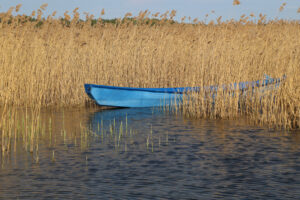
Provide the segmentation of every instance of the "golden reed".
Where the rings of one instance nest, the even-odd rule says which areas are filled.
[[[281,77],[285,74],[287,78],[276,92],[261,98],[258,91],[249,98],[245,98],[242,102],[235,98],[228,98],[219,94],[213,110],[208,98],[202,98],[205,94],[194,94],[193,102],[183,104],[182,111],[187,115],[193,117],[234,118],[243,115],[257,122],[288,129],[299,129],[300,119],[300,26],[299,21],[289,21],[281,20],[267,21],[265,15],[260,15],[259,19],[254,19],[253,13],[249,16],[243,15],[240,20],[222,21],[220,17],[216,22],[205,23],[190,19],[195,23],[175,23],[171,21],[177,12],[151,15],[160,17],[160,20],[152,20],[149,11],[141,12],[139,16],[128,19],[129,12],[124,19],[116,19],[114,23],[107,23],[101,18],[95,20],[87,13],[85,21],[80,20],[78,12],[76,8],[71,16],[66,12],[63,19],[54,19],[55,13],[45,19],[41,17],[45,6],[30,16],[12,15],[13,8],[6,13],[1,13],[0,34],[0,104],[19,106],[75,106],[83,105],[89,100],[83,89],[83,83],[90,83],[108,85],[138,87],[172,87],[201,86],[246,81],[250,81],[262,79],[265,73],[273,77]],[[101,16],[105,13],[102,9]]]

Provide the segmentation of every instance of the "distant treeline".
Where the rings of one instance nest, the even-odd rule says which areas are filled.
[[[72,22],[76,24],[88,23],[92,26],[96,25],[97,24],[103,25],[108,24],[120,25],[121,24],[128,24],[128,23],[136,25],[143,24],[150,25],[150,26],[168,23],[168,24],[172,24],[179,23],[175,21],[170,19],[145,18],[141,19],[140,19],[133,17],[120,18],[106,19],[90,19],[82,20],[84,19],[79,19],[74,22],[72,18],[71,20],[61,17],[57,19],[42,18],[40,19],[30,16],[25,15],[11,16],[9,18],[5,17],[1,17],[1,13],[0,16],[0,23],[4,21],[8,24],[12,24],[12,23],[17,21],[17,23],[24,23],[31,22],[36,23],[36,27],[38,27],[42,26],[45,22],[58,21],[62,24],[66,26],[70,26]]]

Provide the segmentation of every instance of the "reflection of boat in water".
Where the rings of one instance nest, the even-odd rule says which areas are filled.
[[[92,115],[94,119],[97,119],[97,121],[101,120],[109,120],[107,121],[114,120],[125,120],[126,118],[129,119],[136,119],[136,120],[140,119],[151,118],[155,112],[154,111],[152,108],[144,108],[140,109],[134,108],[124,108],[122,109],[112,109],[102,110],[98,112],[93,113],[93,115]]]
[[[144,122],[148,120],[146,119],[150,119],[154,116],[158,115],[162,112],[161,111],[151,108],[125,108],[123,109],[115,109],[103,110],[93,113],[89,118],[89,124],[93,127],[94,131],[98,126],[98,124],[102,124],[107,127],[109,125],[115,122],[115,123],[119,124],[121,122],[130,124],[133,120],[138,122],[142,121]]]
[[[122,107],[153,107],[169,105],[178,105],[181,101],[182,103],[183,95],[192,92],[196,92],[205,91],[215,93],[220,90],[223,91],[237,92],[235,91],[244,92],[253,90],[257,88],[269,90],[271,85],[273,89],[279,86],[279,83],[286,77],[280,78],[273,78],[266,76],[264,80],[261,80],[249,82],[243,82],[230,84],[226,84],[219,86],[192,87],[170,88],[141,88],[121,87],[107,86],[103,85],[85,84],[85,90],[89,97],[95,101],[99,105],[105,106]]]

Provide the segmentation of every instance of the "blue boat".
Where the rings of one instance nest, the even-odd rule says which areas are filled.
[[[213,96],[219,90],[248,92],[257,88],[268,89],[271,85],[273,89],[279,86],[280,82],[285,78],[285,76],[281,78],[273,78],[266,76],[264,80],[261,80],[249,82],[243,82],[230,84],[226,84],[219,86],[190,87],[166,88],[142,88],[122,87],[108,86],[104,85],[86,84],[84,85],[86,93],[92,99],[100,106],[121,107],[154,107],[170,105],[178,105],[182,100],[184,94],[191,92],[198,92],[202,90],[214,93]]]

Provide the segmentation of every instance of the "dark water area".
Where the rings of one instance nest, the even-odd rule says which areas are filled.
[[[41,139],[38,155],[38,163],[35,155],[25,151],[21,148],[5,157],[1,156],[0,175],[0,199],[171,199],[300,199],[300,133],[288,133],[277,131],[272,131],[260,127],[250,126],[240,120],[235,121],[209,120],[191,120],[178,116],[151,109],[116,109],[114,110],[79,110],[52,112],[53,130],[57,135],[54,146],[45,139]],[[83,129],[90,134],[89,138],[83,139],[82,133]],[[66,134],[60,130],[64,128]]]

